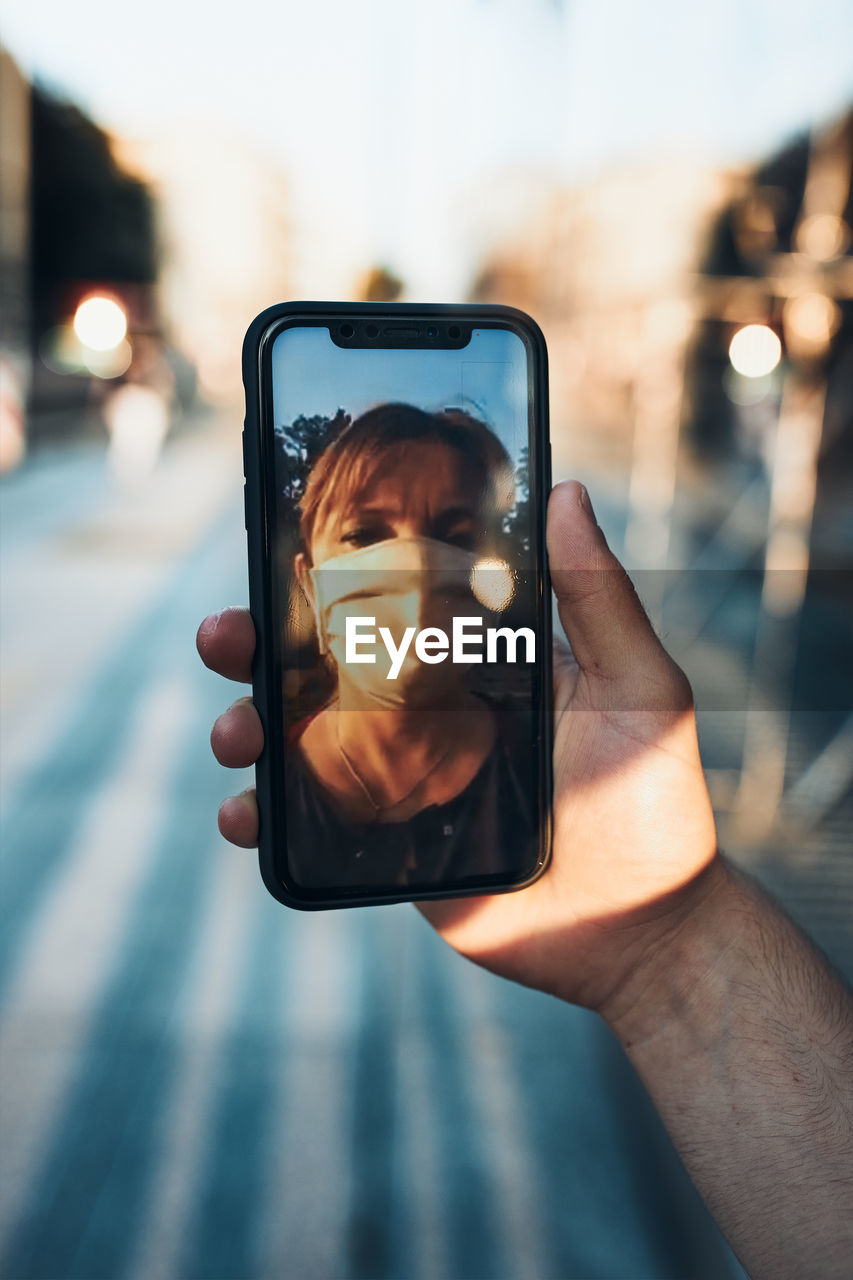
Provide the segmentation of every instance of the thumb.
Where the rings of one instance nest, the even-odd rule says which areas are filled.
[[[678,669],[661,646],[627,573],[609,549],[595,518],[586,488],[574,480],[558,484],[550,494],[547,517],[547,540],[551,582],[557,599],[559,616],[579,667],[586,675],[654,682]]]

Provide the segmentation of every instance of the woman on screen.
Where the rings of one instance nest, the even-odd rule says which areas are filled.
[[[286,744],[285,797],[291,875],[307,887],[346,883],[408,886],[498,874],[530,866],[536,829],[536,796],[530,779],[531,697],[505,697],[500,667],[487,672],[475,659],[454,662],[439,640],[452,634],[454,618],[466,618],[474,635],[478,619],[492,621],[513,594],[513,576],[506,562],[506,520],[516,503],[512,464],[502,444],[485,424],[458,409],[432,413],[404,404],[384,404],[355,419],[324,450],[308,476],[300,506],[299,547],[293,566],[295,580],[287,610],[291,630],[309,606],[327,694],[319,708],[290,720]],[[512,668],[515,686],[531,678],[529,669]]]

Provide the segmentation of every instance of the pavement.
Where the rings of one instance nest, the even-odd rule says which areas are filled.
[[[595,1016],[495,978],[455,957],[409,905],[313,914],[283,909],[262,888],[254,854],[226,846],[215,828],[217,802],[235,786],[209,754],[209,727],[232,693],[196,659],[194,630],[209,609],[247,600],[238,423],[209,414],[168,442],[156,471],[131,489],[117,485],[98,443],[55,445],[36,454],[2,484],[2,878],[0,882],[0,1274],[7,1279],[286,1280],[429,1280],[723,1279],[741,1275],[684,1173],[641,1086],[614,1040]],[[848,859],[814,831],[802,866],[791,852],[776,868],[790,898],[827,922],[821,899],[802,887],[848,868],[823,895],[836,902],[853,888]],[[717,769],[733,768],[735,747],[719,747]],[[849,945],[849,919],[836,948]]]

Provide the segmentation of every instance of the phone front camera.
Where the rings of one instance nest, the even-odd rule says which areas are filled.
[[[451,326],[448,330],[448,336],[450,340],[457,340],[461,336],[461,332],[459,326]]]
[[[339,331],[342,338],[349,339],[354,336],[354,327],[348,323],[341,324],[340,331]]]
[[[435,339],[438,335],[438,329],[433,326],[429,326],[426,331],[426,335],[428,339]]]

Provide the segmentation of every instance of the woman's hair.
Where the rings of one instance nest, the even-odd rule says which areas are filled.
[[[460,409],[450,408],[436,412],[428,412],[404,403],[385,403],[369,410],[356,419],[324,450],[311,471],[300,506],[300,532],[303,545],[309,553],[316,527],[325,523],[335,509],[344,514],[356,496],[366,485],[385,460],[389,448],[408,442],[437,442],[455,449],[471,468],[479,500],[487,517],[496,520],[511,509],[515,500],[514,475],[511,459],[502,443],[487,425]]]

